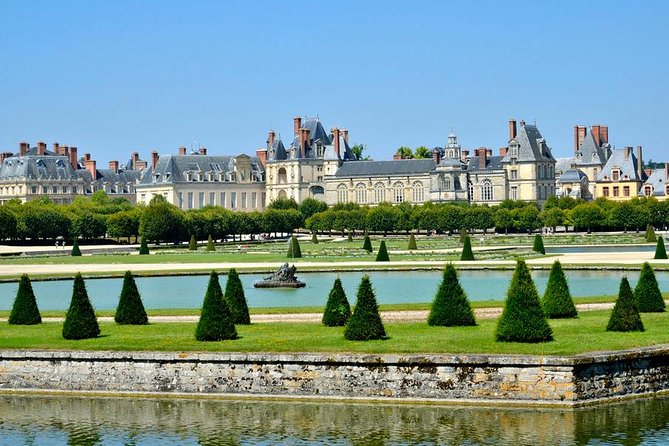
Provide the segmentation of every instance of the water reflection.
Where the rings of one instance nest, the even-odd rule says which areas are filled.
[[[0,396],[0,444],[33,445],[65,444],[80,445],[161,445],[165,444],[202,445],[249,445],[254,444],[327,445],[557,445],[669,444],[669,398],[648,399],[620,404],[573,410],[478,408],[468,408],[371,404],[308,403],[155,399]]]

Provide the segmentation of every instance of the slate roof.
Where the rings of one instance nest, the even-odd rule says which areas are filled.
[[[487,158],[485,170],[494,170],[503,169],[502,162],[505,158],[501,156],[493,156]],[[474,156],[469,159],[469,163],[467,167],[467,171],[480,171],[479,158],[478,156]]]
[[[536,125],[523,124],[521,123],[515,139],[519,145],[518,155],[516,158],[517,162],[552,161],[556,161]],[[503,162],[511,162],[511,154],[510,150],[504,158]]]
[[[364,176],[404,175],[428,173],[435,170],[436,163],[431,159],[409,159],[405,160],[377,161],[360,161],[345,163],[340,167],[334,175],[334,177],[340,178]]]
[[[645,173],[642,172],[642,178],[639,178],[637,170],[638,161],[631,148],[629,151],[629,156],[625,158],[625,149],[616,149],[618,150],[613,150],[606,164],[602,169],[597,178],[597,181],[602,181],[606,176],[610,181],[612,177],[612,170],[615,166],[620,169],[620,178],[622,181],[625,176],[628,176],[628,180],[635,181],[641,180],[642,181],[646,179]]]
[[[159,182],[169,183],[186,182],[185,172],[194,171],[206,173],[211,172],[221,173],[225,176],[234,172],[234,162],[235,156],[219,156],[201,155],[166,155],[160,156],[155,169],[147,168],[143,174],[140,183],[143,185],[154,184],[153,180],[155,175],[159,175]],[[256,157],[249,157],[251,160],[251,168],[261,179],[263,170],[260,160]]]
[[[348,144],[340,133],[339,140],[340,154],[336,154],[335,147],[334,135],[326,131],[318,118],[308,118],[301,122],[301,127],[309,129],[309,139],[305,145],[304,151],[301,150],[299,135],[295,135],[290,145],[286,148],[280,138],[275,139],[274,143],[270,148],[268,145],[268,161],[280,161],[290,159],[302,159],[304,154],[304,158],[311,159],[319,158],[316,148],[319,141],[323,146],[323,152],[322,159],[328,160],[351,161],[356,159]]]
[[[666,175],[666,171],[663,167],[662,169],[655,169],[644,183],[644,185],[651,185],[653,188],[653,196],[665,196],[665,189],[667,181]],[[645,195],[643,186],[640,190],[639,195],[641,196]]]
[[[559,183],[570,183],[579,182],[588,177],[585,173],[578,169],[570,169],[563,172],[559,179]]]
[[[0,168],[0,179],[17,178],[24,178],[65,179],[76,179],[76,174],[67,156],[39,155],[28,155],[23,157],[17,156],[6,158]]]
[[[611,151],[609,144],[601,147],[597,146],[596,142],[592,133],[588,132],[583,142],[579,148],[575,153],[575,159],[578,165],[600,165],[606,163]]]
[[[568,157],[564,158],[556,158],[555,170],[558,175],[562,174],[566,172],[571,169],[576,163],[574,157]]]

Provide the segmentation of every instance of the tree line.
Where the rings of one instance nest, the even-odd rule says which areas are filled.
[[[642,197],[622,202],[616,202],[602,198],[589,202],[568,197],[548,199],[541,210],[535,203],[507,200],[497,206],[471,205],[465,203],[443,204],[429,202],[421,205],[383,203],[374,207],[362,206],[352,203],[338,204],[331,207],[316,199],[308,199],[298,205],[293,199],[279,199],[271,203],[265,211],[236,212],[216,206],[184,211],[157,196],[147,205],[133,205],[125,199],[111,199],[101,190],[89,197],[79,197],[67,205],[56,204],[46,197],[24,203],[14,200],[0,206],[0,239],[11,240],[52,241],[59,238],[92,240],[106,237],[131,240],[141,237],[151,242],[171,242],[188,241],[192,236],[201,241],[211,236],[217,240],[247,235],[289,233],[301,227],[316,233],[351,232],[406,233],[417,230],[431,233],[452,234],[462,230],[505,233],[527,233],[543,228],[563,228],[576,231],[643,230],[648,224],[661,230],[669,225],[669,201],[659,201],[653,198]]]

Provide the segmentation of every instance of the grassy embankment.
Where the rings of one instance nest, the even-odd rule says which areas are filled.
[[[499,343],[494,341],[495,320],[480,320],[478,326],[454,328],[430,327],[425,323],[387,323],[386,330],[391,339],[383,341],[355,342],[343,339],[343,329],[323,327],[319,324],[291,323],[271,323],[237,327],[240,336],[238,340],[207,343],[194,341],[195,323],[163,323],[144,326],[120,326],[110,323],[101,323],[102,334],[100,338],[78,341],[67,341],[61,337],[62,323],[47,323],[36,326],[10,326],[4,323],[0,326],[0,349],[56,349],[172,351],[289,352],[422,353],[480,353],[548,355],[570,355],[588,352],[618,350],[669,343],[669,315],[665,313],[645,314],[641,316],[647,329],[642,333],[616,333],[604,331],[611,311],[581,312],[579,319],[554,320],[550,321],[556,341],[539,344]]]

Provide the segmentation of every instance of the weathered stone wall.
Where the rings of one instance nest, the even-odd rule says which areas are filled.
[[[408,398],[448,400],[529,401],[563,404],[664,390],[669,388],[669,349],[656,348],[622,353],[569,357],[505,356],[501,355],[369,355],[194,353],[52,351],[0,351],[0,389],[18,389],[114,392],[149,392],[302,396],[324,396],[344,398]]]

